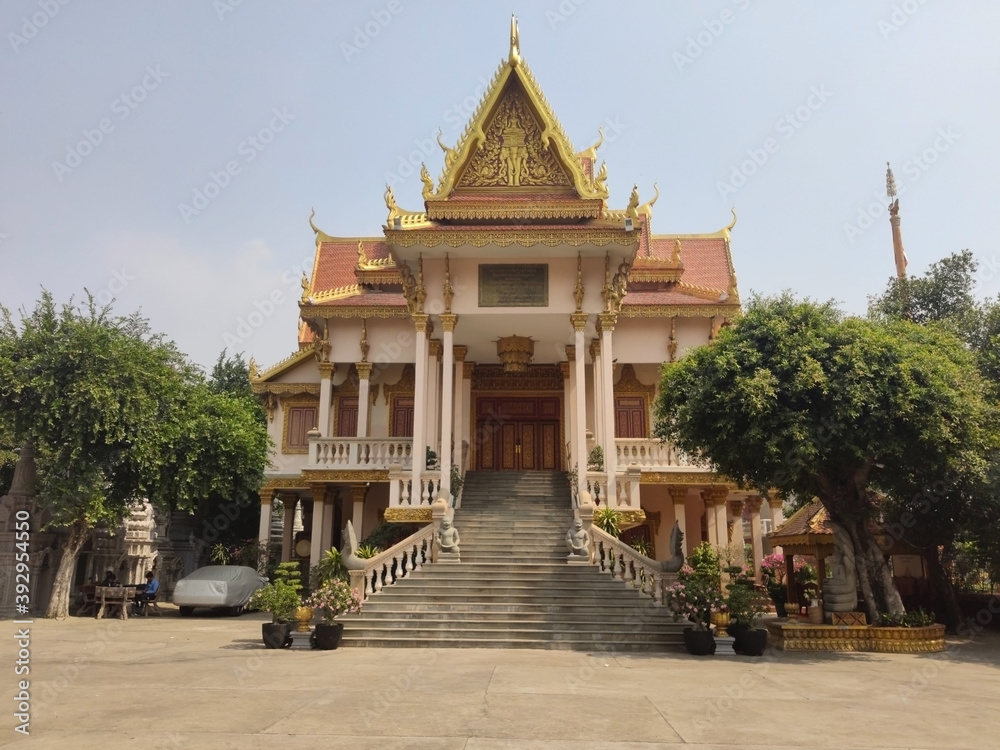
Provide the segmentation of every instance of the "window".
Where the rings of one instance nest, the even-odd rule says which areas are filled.
[[[308,453],[308,432],[318,425],[318,405],[285,404],[284,438],[283,453]]]

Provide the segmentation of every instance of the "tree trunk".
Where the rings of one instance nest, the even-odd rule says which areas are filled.
[[[842,523],[852,538],[855,549],[855,560],[857,575],[865,602],[866,611],[871,624],[876,623],[880,612],[895,614],[905,613],[905,607],[892,579],[891,572],[881,549],[864,520],[857,522]]]
[[[958,598],[950,577],[942,564],[937,547],[933,547],[923,556],[928,565],[928,570],[937,601],[943,608],[937,621],[945,623],[950,633],[954,633],[962,622],[963,617]]]
[[[68,528],[68,535],[53,582],[52,591],[45,617],[62,619],[68,617],[73,575],[79,551],[89,537],[89,527],[85,521],[77,520]]]

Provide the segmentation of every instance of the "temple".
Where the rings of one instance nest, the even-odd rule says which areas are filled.
[[[423,206],[418,211],[400,208],[391,187],[385,191],[386,223],[373,236],[345,237],[325,233],[309,218],[316,240],[312,276],[303,277],[297,346],[288,359],[266,368],[251,367],[252,387],[265,403],[276,454],[261,494],[261,540],[269,539],[273,509],[283,509],[282,559],[318,560],[325,550],[340,544],[340,531],[349,519],[360,539],[381,521],[429,523],[435,498],[461,508],[461,485],[468,472],[565,472],[576,504],[586,493],[596,505],[619,509],[626,538],[642,537],[653,559],[669,559],[668,538],[676,520],[684,534],[685,553],[704,539],[720,546],[750,547],[757,563],[765,553],[763,534],[782,522],[780,500],[770,505],[650,434],[661,366],[710,341],[742,309],[729,238],[736,221],[706,234],[653,233],[653,209],[660,192],[644,201],[634,186],[624,208],[608,205],[607,167],[598,157],[602,139],[580,152],[573,147],[522,56],[516,23],[512,23],[510,48],[456,145],[441,144],[443,167],[436,181],[425,164],[421,170]],[[294,532],[295,509],[302,511],[303,531]]]

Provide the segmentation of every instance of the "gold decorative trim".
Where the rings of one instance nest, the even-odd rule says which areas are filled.
[[[318,396],[320,389],[319,384],[313,383],[269,383],[259,382],[252,384],[251,388],[253,393],[259,395],[263,394],[280,395],[293,395],[310,394]],[[309,355],[313,354],[310,350]]]
[[[703,488],[717,485],[726,481],[714,472],[691,466],[690,470],[673,470],[652,472],[642,471],[640,477],[640,484],[664,484],[683,485],[693,488]],[[726,482],[725,486],[731,491],[738,491],[738,487],[733,483]]]
[[[257,377],[250,378],[254,384],[267,380],[289,369],[313,355],[313,350],[310,348],[305,348],[294,352],[287,357],[263,371],[258,373]],[[255,393],[264,392],[255,390]]]
[[[778,622],[765,622],[770,642],[780,651],[836,651],[890,653],[935,653],[945,651],[944,625],[939,624],[916,628],[863,626],[859,625],[802,625]]]
[[[638,526],[645,522],[646,518],[645,510],[618,510],[620,525],[624,528]]]
[[[314,304],[318,304],[327,301],[343,299],[359,295],[363,291],[359,284],[354,284],[348,285],[310,294],[306,302]]]
[[[398,247],[431,247],[444,246],[456,248],[466,246],[481,248],[490,245],[501,247],[514,246],[531,247],[542,245],[549,247],[565,246],[580,247],[586,245],[605,246],[613,244],[624,247],[632,247],[639,243],[638,232],[627,232],[623,229],[610,227],[604,230],[596,229],[585,230],[569,229],[561,231],[541,228],[505,231],[479,229],[406,231],[389,229],[385,231],[387,242]]]
[[[519,201],[470,200],[466,199],[459,203],[453,203],[442,201],[428,202],[428,218],[434,220],[508,220],[512,219],[531,220],[560,220],[597,219],[602,217],[604,204],[602,200],[583,200],[557,201],[549,200],[527,203]]]
[[[367,469],[350,470],[310,469],[302,469],[303,480],[307,482],[352,482],[373,481],[377,482],[388,481],[389,477],[389,470]]]
[[[308,486],[301,477],[276,477],[267,479],[258,492],[275,491],[284,489],[309,490]]]
[[[629,274],[629,280],[632,282],[659,282],[676,283],[681,279],[684,270],[682,267],[670,268],[661,268],[633,267]],[[643,259],[643,264],[649,259]]]
[[[411,317],[408,309],[403,305],[398,306],[376,305],[369,306],[363,305],[346,305],[342,306],[314,306],[300,307],[300,315],[304,320],[317,318],[321,319],[340,318],[374,318],[378,319],[405,318]]]
[[[394,523],[432,523],[432,512],[430,507],[406,508],[408,507],[389,507],[384,512],[384,521]]]
[[[532,391],[548,393],[557,392],[561,395],[564,390],[564,379],[558,365],[529,365],[528,373],[520,374],[505,373],[502,365],[480,364],[473,370],[471,387],[472,391],[499,392],[503,391],[522,393]]]
[[[631,363],[627,363],[622,368],[621,375],[619,381],[614,384],[613,390],[615,395],[642,395],[648,399],[647,407],[652,400],[655,394],[656,384],[645,384],[638,380],[634,367]]]
[[[623,305],[619,315],[628,318],[667,318],[675,316],[680,317],[699,317],[712,318],[718,316],[722,316],[728,319],[737,318],[741,313],[741,306],[737,304],[726,303],[718,304],[694,305],[690,304],[682,305]]]

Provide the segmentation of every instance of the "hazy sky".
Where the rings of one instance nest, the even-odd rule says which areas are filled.
[[[993,0],[842,0],[836,3],[748,0],[697,2],[566,0],[331,2],[5,0],[0,11],[0,175],[0,304],[32,307],[42,285],[63,301],[87,288],[121,312],[141,311],[196,361],[208,366],[228,343],[267,366],[295,350],[300,268],[311,265],[314,238],[307,221],[314,206],[317,226],[332,235],[379,235],[387,213],[381,195],[390,180],[402,208],[421,209],[420,181],[409,160],[426,160],[433,176],[441,172],[441,151],[430,140],[439,127],[452,146],[508,48],[509,14],[518,14],[523,54],[577,150],[590,146],[603,125],[612,205],[623,208],[634,181],[645,201],[659,182],[653,227],[657,233],[715,231],[729,222],[731,204],[740,216],[731,242],[742,293],[793,290],[802,295],[835,300],[857,313],[893,272],[890,230],[883,203],[885,162],[891,160],[899,187],[904,237],[912,272],[953,251],[969,247],[981,262],[981,296],[1000,293],[1000,253],[995,238],[1000,121],[1000,4]]]

